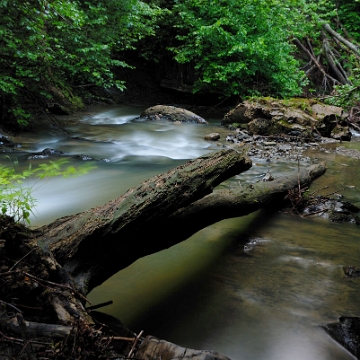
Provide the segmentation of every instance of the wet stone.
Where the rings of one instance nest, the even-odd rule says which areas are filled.
[[[353,266],[345,266],[347,267],[343,267],[344,274],[349,277],[360,277],[360,268],[357,268]]]
[[[220,139],[220,134],[218,133],[211,133],[206,135],[205,136],[204,138],[205,140],[216,141]]]
[[[345,348],[356,357],[359,359],[360,355],[360,318],[356,317],[347,317],[343,316],[339,318],[339,323],[332,323],[324,326],[324,328],[328,334]]]

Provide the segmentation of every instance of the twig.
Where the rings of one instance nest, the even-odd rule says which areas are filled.
[[[143,333],[143,329],[136,337],[131,349],[128,355],[128,358],[131,358],[132,355],[136,346],[138,341]]]
[[[342,188],[338,190],[328,194],[324,195],[324,197],[327,197],[331,195],[337,194],[339,192],[344,190],[344,188]]]
[[[35,248],[30,251],[19,260],[7,271],[10,272],[23,260],[30,254],[35,250]]]
[[[113,301],[111,300],[106,302],[105,302],[95,305],[91,306],[86,308],[86,310],[91,311],[97,309],[113,304]]]
[[[46,283],[46,284],[72,291],[85,301],[92,305],[92,303],[84,296],[79,292],[70,286],[52,282],[50,281],[38,278],[37,277],[26,272],[24,272],[24,276],[25,275],[39,283],[44,286],[42,283]]]
[[[24,341],[24,346],[22,350],[23,352],[24,348],[29,358],[31,360],[37,360],[36,356],[32,349],[31,344],[27,331],[27,327],[24,319],[21,313],[17,313],[16,317],[18,322],[21,335]]]
[[[304,217],[305,217],[317,214],[324,212],[326,212],[329,210],[327,209],[323,209],[310,213],[301,215]]]
[[[136,340],[136,337],[129,337],[113,336],[109,336],[107,337],[103,337],[100,339],[105,341],[107,340],[124,341],[132,342]]]
[[[22,311],[18,309],[18,308],[11,304],[4,301],[0,300],[0,303],[4,304],[12,308],[18,313],[22,313]]]

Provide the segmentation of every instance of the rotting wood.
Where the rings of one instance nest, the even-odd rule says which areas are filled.
[[[146,236],[147,231],[155,223],[164,219],[179,208],[184,207],[212,192],[213,188],[225,180],[246,170],[251,167],[251,160],[237,151],[230,149],[226,149],[200,157],[165,173],[151,178],[136,188],[128,190],[125,194],[109,202],[103,206],[95,208],[76,215],[61,218],[39,230],[36,241],[47,244],[58,262],[73,276],[79,289],[86,293],[122,268],[126,267],[139,257],[149,253],[148,240],[141,242],[141,246],[137,246],[137,252],[129,251],[134,244],[134,239]]]
[[[164,222],[162,231],[157,233],[158,241],[167,237],[170,230],[176,227],[176,231],[172,231],[171,236],[171,242],[174,244],[187,238],[196,232],[216,222],[229,218],[243,216],[262,208],[270,205],[274,200],[281,204],[290,189],[308,185],[316,178],[324,174],[326,167],[324,163],[321,163],[298,169],[299,171],[287,176],[281,176],[269,182],[259,182],[254,184],[244,185],[227,190],[218,190],[213,193],[174,213]]]
[[[184,354],[193,360],[224,360],[229,358],[213,352],[186,349],[159,339],[145,340],[119,324],[116,332],[96,320],[95,311],[88,313],[84,306],[87,292],[91,289],[74,269],[81,269],[87,282],[95,278],[94,284],[110,272],[103,272],[100,277],[94,270],[103,270],[95,265],[98,260],[102,266],[111,266],[109,259],[115,258],[116,264],[110,271],[121,268],[141,257],[170,246],[185,239],[189,234],[179,230],[187,227],[191,233],[224,218],[244,215],[267,205],[271,200],[283,198],[289,188],[308,183],[325,171],[324,164],[304,169],[292,176],[242,187],[243,191],[235,190],[211,192],[216,185],[251,166],[251,160],[233,150],[224,150],[192,161],[168,172],[150,179],[135,189],[101,207],[76,215],[59,219],[49,226],[33,232],[14,224],[20,236],[14,237],[10,224],[5,232],[0,229],[1,238],[0,251],[6,257],[1,257],[0,288],[0,306],[2,325],[0,336],[0,353],[4,344],[14,347],[15,358],[26,342],[10,335],[21,333],[17,318],[10,313],[21,313],[17,306],[13,305],[11,292],[31,294],[36,301],[40,301],[55,312],[51,318],[47,312],[39,312],[35,315],[50,321],[57,317],[57,324],[26,321],[28,312],[33,316],[40,304],[29,304],[23,312],[27,332],[32,336],[40,332],[41,346],[47,348],[46,357],[53,359],[58,357],[55,349],[47,344],[60,336],[60,350],[63,356],[74,356],[76,350],[88,359],[104,357],[107,351],[114,351],[114,357],[123,357],[127,354],[133,358],[144,359],[141,351],[153,351],[143,346],[152,342],[157,349],[157,354],[164,359],[173,359],[174,354]],[[139,243],[133,240],[134,236],[147,238],[139,249]],[[218,215],[214,217],[206,214],[207,207]],[[29,296],[18,299],[19,304],[25,304]],[[166,233],[167,229],[172,220],[175,227]],[[91,246],[95,246],[93,254],[85,251]],[[66,247],[65,251],[57,246],[58,242]],[[73,267],[75,261],[81,262],[79,267]],[[121,246],[117,246],[116,241],[121,238]],[[12,261],[9,255],[18,254]],[[39,339],[33,339],[30,344],[34,344]],[[71,244],[78,249],[70,249]],[[112,257],[105,256],[110,251]],[[75,223],[79,218],[80,226]],[[12,290],[5,294],[6,289]],[[78,235],[84,236],[79,240]]]

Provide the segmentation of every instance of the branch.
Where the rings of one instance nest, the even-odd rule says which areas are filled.
[[[181,209],[169,217],[164,224],[164,228],[157,235],[159,239],[169,233],[170,229],[176,228],[176,231],[172,231],[171,239],[172,245],[187,238],[196,232],[216,222],[229,218],[243,216],[258,210],[269,205],[275,200],[278,204],[283,201],[289,190],[299,186],[304,186],[308,185],[315,179],[323,174],[326,169],[324,164],[317,164],[306,168],[302,168],[297,172],[288,176],[283,176],[268,182],[261,182],[229,190],[220,190],[213,193],[194,203],[186,208]]]
[[[324,24],[323,27],[326,31],[341,42],[355,53],[355,54],[360,55],[359,49],[360,48],[343,37],[338,33],[331,28],[329,24]]]
[[[325,33],[323,32],[322,32],[324,51],[325,49],[325,55],[328,62],[331,68],[336,75],[338,79],[341,84],[345,85],[350,83],[345,73],[345,72],[337,60],[331,49],[331,48]]]
[[[328,74],[327,73],[322,66],[311,52],[303,45],[299,39],[295,38],[292,40],[299,46],[302,51],[304,51],[313,62],[322,74],[323,74],[324,78],[324,79],[328,79],[332,81],[334,85],[338,83],[339,83],[339,81]]]

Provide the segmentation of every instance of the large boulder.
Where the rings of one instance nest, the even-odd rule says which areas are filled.
[[[264,135],[271,135],[281,133],[287,134],[292,132],[305,133],[312,133],[313,131],[325,137],[331,137],[341,140],[351,140],[351,135],[344,119],[342,108],[334,106],[327,105],[303,98],[287,100],[278,100],[270,98],[255,99],[247,100],[239,104],[224,116],[222,123],[224,125],[230,125],[247,124],[248,130],[255,134]]]
[[[207,121],[201,117],[190,111],[185,109],[173,106],[163,105],[157,105],[147,109],[140,115],[140,119],[149,120],[167,120],[175,122],[192,122],[200,124],[207,124]]]

